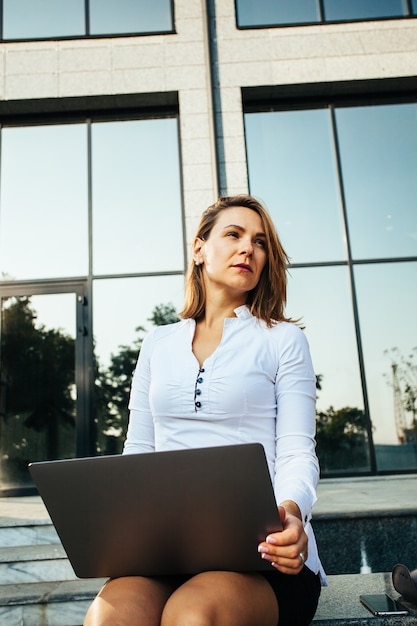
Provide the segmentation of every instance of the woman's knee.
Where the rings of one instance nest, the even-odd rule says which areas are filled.
[[[172,590],[154,580],[138,577],[127,577],[108,581],[102,588],[91,605],[85,617],[84,626],[159,626],[161,614],[165,604]]]
[[[161,626],[242,626],[255,623],[266,626],[275,626],[278,620],[277,603],[270,586],[262,577],[241,575],[228,572],[208,572],[194,577],[177,589],[168,600],[164,608],[161,619]]]
[[[162,614],[160,626],[214,626],[216,622],[214,615],[214,611],[205,603],[200,603],[198,596],[194,601],[186,602],[181,602],[168,600],[165,606]]]

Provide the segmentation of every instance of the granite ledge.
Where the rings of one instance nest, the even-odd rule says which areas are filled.
[[[392,585],[392,577],[391,572],[381,572],[366,574],[344,574],[329,576],[329,586],[322,589],[319,605],[312,626],[366,626],[370,625],[377,626],[417,626],[417,607],[407,606],[410,611],[410,616],[373,616],[360,602],[359,598],[360,594],[371,594],[386,593],[396,599],[400,597]]]

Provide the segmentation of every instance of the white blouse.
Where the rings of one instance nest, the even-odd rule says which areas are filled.
[[[152,329],[143,341],[133,379],[129,405],[130,417],[124,453],[134,453],[257,442],[263,444],[278,504],[288,499],[298,503],[309,540],[307,566],[316,573],[320,572],[325,582],[310,521],[312,507],[316,499],[316,488],[319,477],[319,467],[315,449],[315,404],[316,382],[307,341],[303,332],[295,324],[282,322],[270,328],[251,314],[247,305],[235,309],[236,318],[225,318],[222,337],[219,345],[200,367],[192,349],[196,321],[190,319]]]

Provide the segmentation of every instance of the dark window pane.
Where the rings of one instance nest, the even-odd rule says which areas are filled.
[[[417,15],[417,0],[412,0],[412,5],[411,3],[413,14]]]
[[[369,471],[368,441],[353,315],[350,293],[350,287],[347,267],[340,267],[291,269],[288,286],[288,299],[287,314],[296,319],[301,317],[310,346],[315,373],[320,379],[320,388],[317,392],[317,446],[322,472],[348,472]]]
[[[73,457],[75,453],[75,418],[77,390],[75,384],[75,352],[76,310],[74,293],[1,298],[0,427],[0,486],[5,489],[33,486],[27,467],[29,462]]]
[[[369,401],[378,470],[417,469],[417,317],[417,263],[404,263],[365,264],[355,267],[355,279],[358,297],[361,330]]]
[[[416,208],[417,186],[417,105],[413,104],[336,109],[337,129],[340,147],[342,169],[353,258],[401,257],[417,255],[417,213]]]
[[[93,194],[93,269],[95,274],[106,274],[184,270],[184,258],[177,119],[165,119],[125,121],[93,124],[92,131]]]
[[[326,21],[365,19],[402,16],[406,14],[406,4],[405,0],[349,0],[349,2],[344,2],[340,0],[324,0],[324,17]]]
[[[242,27],[253,26],[262,26],[295,23],[314,22],[319,22],[319,17],[318,0],[237,0],[237,18],[238,26]]]
[[[90,34],[123,33],[129,33],[164,32],[173,30],[173,24],[171,6],[171,0],[90,0]]]
[[[245,119],[249,178],[251,193],[265,201],[273,217],[284,245],[293,263],[344,260],[346,256],[343,232],[329,110],[298,111],[246,114]]]
[[[3,39],[27,39],[85,35],[85,11],[84,0],[3,0]]]
[[[5,128],[2,132],[1,158],[2,170],[0,204],[0,274],[9,279],[49,278],[86,275],[88,271],[87,136],[85,125],[57,125],[14,128]]]
[[[163,314],[167,309],[176,312],[182,307],[184,291],[184,275],[138,278],[125,278],[93,281],[95,355],[98,368],[96,379],[96,438],[95,445],[98,453],[103,454],[120,452],[125,438],[128,414],[128,401],[132,373],[136,363],[141,339],[144,333],[139,327],[149,331],[154,325],[151,319],[156,307],[161,307]]]

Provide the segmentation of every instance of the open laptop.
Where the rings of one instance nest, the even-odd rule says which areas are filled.
[[[261,559],[256,547],[269,533],[282,529],[263,447],[259,444],[236,445],[196,449],[39,462],[29,464],[29,470],[47,509],[76,575],[81,578],[99,578],[144,575],[190,574],[210,570],[253,571],[271,569],[271,565]]]

